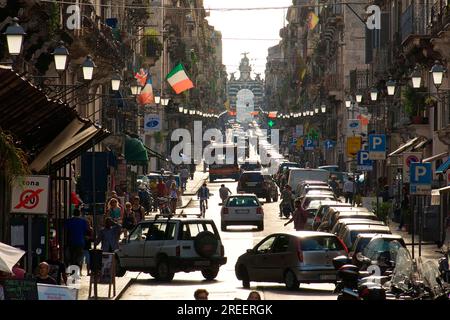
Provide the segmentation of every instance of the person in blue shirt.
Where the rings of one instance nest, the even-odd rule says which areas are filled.
[[[67,238],[68,256],[69,254],[68,260],[70,265],[77,265],[81,268],[83,254],[83,250],[85,246],[85,238],[89,231],[89,227],[88,223],[84,218],[80,217],[80,210],[76,208],[73,212],[73,217],[65,221],[65,227]]]

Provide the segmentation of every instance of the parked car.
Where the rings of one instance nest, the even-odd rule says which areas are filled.
[[[317,200],[324,200],[335,201],[339,200],[333,195],[328,193],[318,193],[320,194],[315,194],[307,195],[301,198],[299,198],[301,202],[301,204],[304,209],[308,209],[311,202]]]
[[[249,250],[238,258],[235,267],[235,271],[237,279],[242,280],[244,288],[248,288],[251,281],[285,283],[286,287],[291,290],[297,289],[300,283],[325,283],[329,282],[334,283],[337,281],[336,274],[332,261],[334,257],[347,254],[347,250],[344,244],[333,234],[309,231],[295,231],[295,232],[271,234],[258,243],[254,248]]]
[[[343,241],[347,248],[351,248],[358,234],[363,233],[371,233],[392,234],[388,226],[373,225],[367,224],[361,224],[359,225],[350,225],[346,226],[342,232],[337,236]]]
[[[329,208],[342,207],[351,207],[351,204],[347,203],[344,203],[336,201],[326,200],[327,201],[323,201],[321,206],[317,209],[312,227],[312,230],[317,230],[317,229],[321,223],[323,218],[326,214],[328,212]]]
[[[349,256],[351,259],[351,263],[356,266],[360,267],[362,263],[358,257],[358,253],[362,253],[365,248],[370,241],[374,238],[381,238],[387,242],[396,241],[400,242],[400,244],[406,248],[405,240],[399,235],[393,234],[388,234],[366,233],[361,233],[357,235],[352,247],[349,250]]]
[[[238,181],[237,189],[237,193],[250,193],[254,194],[259,198],[265,198],[267,202],[271,202],[271,191],[270,186],[265,183],[264,177],[261,171],[244,171],[241,175]]]
[[[336,221],[337,220],[333,217],[336,215],[342,212],[360,213],[361,212],[369,212],[367,208],[361,207],[354,207],[350,206],[350,207],[343,206],[337,207],[339,206],[332,206],[334,207],[329,207],[322,218],[322,221],[318,228],[318,231],[320,227],[322,231],[327,230],[328,233],[334,225]],[[374,215],[373,213],[370,214]]]
[[[308,219],[306,225],[306,230],[312,230],[313,223],[318,209],[324,204],[322,203],[327,203],[334,204],[338,202],[327,200],[313,200],[315,201],[311,201],[307,209],[308,213]]]
[[[261,170],[261,164],[258,162],[246,162],[240,165],[240,172],[242,173],[246,171],[256,171]]]
[[[318,191],[328,191],[333,194],[334,194],[333,190],[330,186],[326,185],[317,186],[317,185],[310,185],[303,187],[301,191],[295,194],[299,197],[301,197],[311,192]]]
[[[298,184],[303,181],[308,180],[315,180],[319,181],[328,182],[330,176],[330,172],[326,170],[320,169],[293,168],[289,172],[288,182],[289,186],[295,191]]]
[[[228,225],[256,225],[260,231],[264,229],[264,212],[261,204],[256,196],[252,194],[240,194],[238,195],[232,195],[228,197],[221,210],[221,230],[225,232]]]
[[[307,188],[314,186],[320,186],[329,187],[329,186],[328,182],[322,181],[311,180],[307,180],[305,181],[301,181],[297,186],[295,190],[295,192],[297,195],[301,195],[302,194],[304,189]]]
[[[385,223],[381,221],[377,220],[360,218],[346,218],[342,219],[339,219],[333,227],[330,232],[336,235],[340,233],[347,225],[362,224],[383,225],[385,225]]]
[[[197,218],[193,219],[177,218],[157,218],[153,220],[146,220],[136,225],[127,238],[123,239],[115,253],[116,263],[116,276],[123,276],[127,270],[132,271],[147,272],[156,279],[162,281],[172,281],[175,272],[184,272],[201,271],[206,280],[212,280],[217,276],[220,266],[226,263],[227,259],[224,252],[224,248],[218,231],[213,220]]]

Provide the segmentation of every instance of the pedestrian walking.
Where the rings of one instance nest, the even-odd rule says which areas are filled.
[[[180,172],[181,186],[183,191],[186,190],[187,182],[188,178],[189,180],[190,173],[187,167],[183,167]]]
[[[172,182],[171,186],[170,187],[169,194],[170,204],[169,202],[171,213],[174,214],[176,213],[177,204],[178,200],[178,189],[176,183],[177,182]]]
[[[308,217],[308,213],[301,205],[301,201],[299,200],[295,200],[295,210],[292,214],[292,216],[290,220],[283,225],[286,226],[290,223],[294,221],[294,227],[296,231],[300,231],[304,230],[307,222]]]
[[[140,204],[140,200],[139,196],[135,196],[133,199],[132,206],[132,210],[134,214],[135,222],[136,224],[144,220],[145,220],[145,211],[144,207]]]
[[[122,209],[119,205],[118,201],[116,198],[112,198],[109,202],[108,204],[108,208],[106,213],[106,217],[110,217],[112,219],[116,222],[118,222],[121,218],[123,214],[123,210]]]
[[[334,174],[333,176],[332,174],[331,179],[329,182],[330,187],[332,188],[333,192],[337,198],[338,196],[339,198],[339,185],[337,181],[336,182],[337,178]]]
[[[196,165],[193,161],[190,165],[190,179],[192,180],[194,179],[194,175],[196,170]]]
[[[352,178],[353,177],[349,177],[347,181],[344,184],[343,190],[344,192],[345,202],[348,203],[353,204],[353,198],[355,191],[355,184]]]
[[[223,204],[224,204],[228,197],[228,196],[232,194],[231,190],[228,188],[223,184],[222,183],[220,190],[219,188],[219,193],[222,203]]]
[[[105,221],[105,225],[103,229],[101,229],[95,242],[95,246],[101,243],[101,248],[103,252],[107,252],[112,253],[119,248],[119,242],[122,228],[120,224],[116,223],[111,217],[107,217]]]
[[[94,240],[93,220],[91,216],[87,216],[86,219],[87,222],[89,227],[87,234],[85,237],[85,246],[84,246],[82,262],[80,270],[80,275],[82,275],[82,269],[83,261],[86,265],[86,269],[88,277],[90,274],[90,251],[92,248],[93,243],[95,239]]]
[[[81,270],[81,265],[83,253],[83,250],[85,246],[85,238],[89,231],[89,226],[86,220],[80,217],[80,209],[74,209],[73,213],[73,217],[67,220],[65,224],[65,228],[67,237],[68,258],[69,264],[74,265],[78,265]]]
[[[404,225],[406,218],[409,217],[410,203],[409,199],[409,195],[408,188],[404,186],[402,189],[402,199],[401,204],[400,221],[399,225],[397,229],[399,231],[401,231]]]
[[[132,204],[128,201],[125,205],[125,209],[122,221],[122,224],[124,236],[126,239],[128,236],[128,232],[132,230],[137,223],[136,222],[134,211],[132,209]]]

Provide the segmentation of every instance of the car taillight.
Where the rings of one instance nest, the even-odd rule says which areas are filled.
[[[176,249],[176,255],[178,258],[181,254],[180,246],[177,246]]]
[[[256,211],[257,214],[263,214],[264,213],[262,208],[257,208]]]
[[[229,209],[227,208],[222,208],[222,214],[228,214],[229,213]]]
[[[342,239],[338,238],[338,239],[344,248],[344,249],[348,255],[349,252],[348,249],[344,242],[343,243]]]
[[[222,257],[225,256],[224,247],[222,244],[220,247],[220,254]]]

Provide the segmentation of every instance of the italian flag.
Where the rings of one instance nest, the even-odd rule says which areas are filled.
[[[178,64],[167,76],[166,78],[169,83],[172,87],[174,91],[178,94],[189,89],[193,88],[194,86],[192,82],[188,77],[182,65]]]

